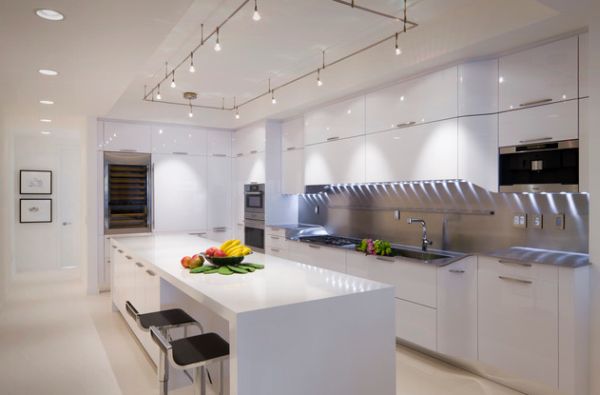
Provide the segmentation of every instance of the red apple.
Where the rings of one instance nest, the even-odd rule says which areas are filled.
[[[220,249],[216,249],[214,253],[214,256],[217,257],[227,257],[227,254],[223,251]]]
[[[210,257],[214,256],[216,249],[215,247],[211,247],[209,248],[205,251],[205,255]]]
[[[181,263],[184,268],[189,268],[190,263],[192,259],[192,257],[186,256],[181,259]]]

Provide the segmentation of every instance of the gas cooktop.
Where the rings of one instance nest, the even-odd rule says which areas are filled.
[[[356,239],[341,237],[326,235],[318,235],[316,236],[301,237],[299,240],[302,242],[320,243],[321,244],[336,246],[342,247],[343,246],[350,246],[358,243],[361,240]]]

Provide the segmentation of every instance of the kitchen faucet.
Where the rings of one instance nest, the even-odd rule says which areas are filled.
[[[416,223],[421,224],[422,228],[422,251],[427,251],[428,246],[433,244],[433,242],[427,238],[427,234],[426,223],[423,219],[412,218],[408,218],[407,222],[408,224],[412,224]]]

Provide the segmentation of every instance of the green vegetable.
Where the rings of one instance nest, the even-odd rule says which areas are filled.
[[[190,273],[202,273],[215,269],[215,266],[207,265],[205,266],[201,266],[194,268],[190,270]]]
[[[241,274],[245,274],[249,272],[250,271],[245,268],[241,267],[237,265],[228,265],[227,267],[233,272]]]
[[[226,266],[220,266],[222,267],[218,268],[218,273],[222,275],[233,275],[231,274],[235,273]]]
[[[219,267],[213,267],[215,266],[211,267],[211,269],[203,272],[201,273],[207,274],[211,274],[218,273],[219,271]]]
[[[264,265],[260,264],[252,263],[245,263],[241,266],[248,266],[257,269],[264,269]]]
[[[375,240],[374,243],[375,254],[377,255],[386,256],[391,255],[392,251],[391,245],[388,241],[380,240]]]
[[[367,239],[363,239],[359,245],[357,245],[356,250],[362,252],[367,252],[368,245],[368,241]]]

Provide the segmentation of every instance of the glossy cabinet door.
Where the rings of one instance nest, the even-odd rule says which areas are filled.
[[[458,66],[458,116],[488,114],[498,112],[498,59],[489,60],[465,63]]]
[[[477,342],[477,257],[471,256],[446,266],[438,268],[437,275],[437,351],[449,356],[476,361],[478,357]]]
[[[409,342],[433,351],[437,351],[436,327],[437,325],[436,309],[400,299],[395,299],[396,337]]]
[[[579,99],[579,192],[589,192],[589,166],[590,144],[589,111],[589,98]]]
[[[589,33],[579,35],[579,97],[589,97]]]
[[[265,124],[262,122],[234,131],[232,142],[233,144],[233,156],[238,156],[251,154],[265,151],[266,137]]]
[[[366,132],[371,133],[391,129],[402,125],[435,121],[455,117],[457,113],[457,67],[452,67],[447,69],[409,80],[393,86],[367,94],[366,99]]]
[[[500,111],[524,107],[542,102],[555,102],[578,97],[578,37],[572,37],[499,58],[499,65],[500,74],[499,79]]]
[[[466,180],[483,188],[493,192],[498,192],[498,186],[499,182],[498,177],[499,156],[498,143],[498,114],[486,115],[463,117],[458,119],[458,178]]]
[[[184,154],[201,155],[206,154],[206,129],[191,126],[169,125],[159,125],[151,127],[152,141],[152,153],[179,154]]]
[[[569,140],[578,138],[578,104],[577,100],[558,103],[520,110],[506,112],[499,115],[499,143],[500,147],[555,141]]]
[[[282,194],[299,194],[304,193],[304,149],[295,149],[282,152]]]
[[[304,147],[304,117],[300,117],[290,120],[281,123],[282,145],[282,151],[287,151],[292,150],[299,149]]]
[[[210,238],[218,237],[218,242],[225,237],[230,231],[233,218],[231,214],[232,200],[231,182],[232,178],[232,161],[230,157],[210,156],[207,159],[207,205],[206,209],[207,221],[207,229],[210,233]]]
[[[479,361],[521,378],[537,381],[554,388],[558,386],[558,268],[552,265],[532,264],[521,264],[480,256],[478,276],[478,325]]]
[[[402,181],[456,179],[458,175],[458,152],[457,119],[431,123],[366,135],[366,182],[385,182]]]
[[[305,185],[315,185],[339,183],[358,183],[365,182],[365,157],[364,136],[350,138],[314,145],[306,146],[304,150]]]
[[[365,103],[364,95],[356,98],[333,104],[305,114],[304,121],[304,144],[309,145],[356,136],[364,134],[365,128]]]
[[[206,132],[207,136],[206,149],[208,156],[224,156],[231,157],[232,136],[232,132],[227,130],[212,129],[208,129]]]
[[[154,213],[155,231],[161,232],[166,231],[192,231],[205,230],[207,226],[206,208],[207,204],[207,158],[202,156],[155,154],[153,158],[154,184]]]
[[[121,122],[105,121],[103,124],[103,131],[104,139],[103,146],[105,151],[113,151],[136,152],[151,153],[151,133],[150,126],[142,124]]]

